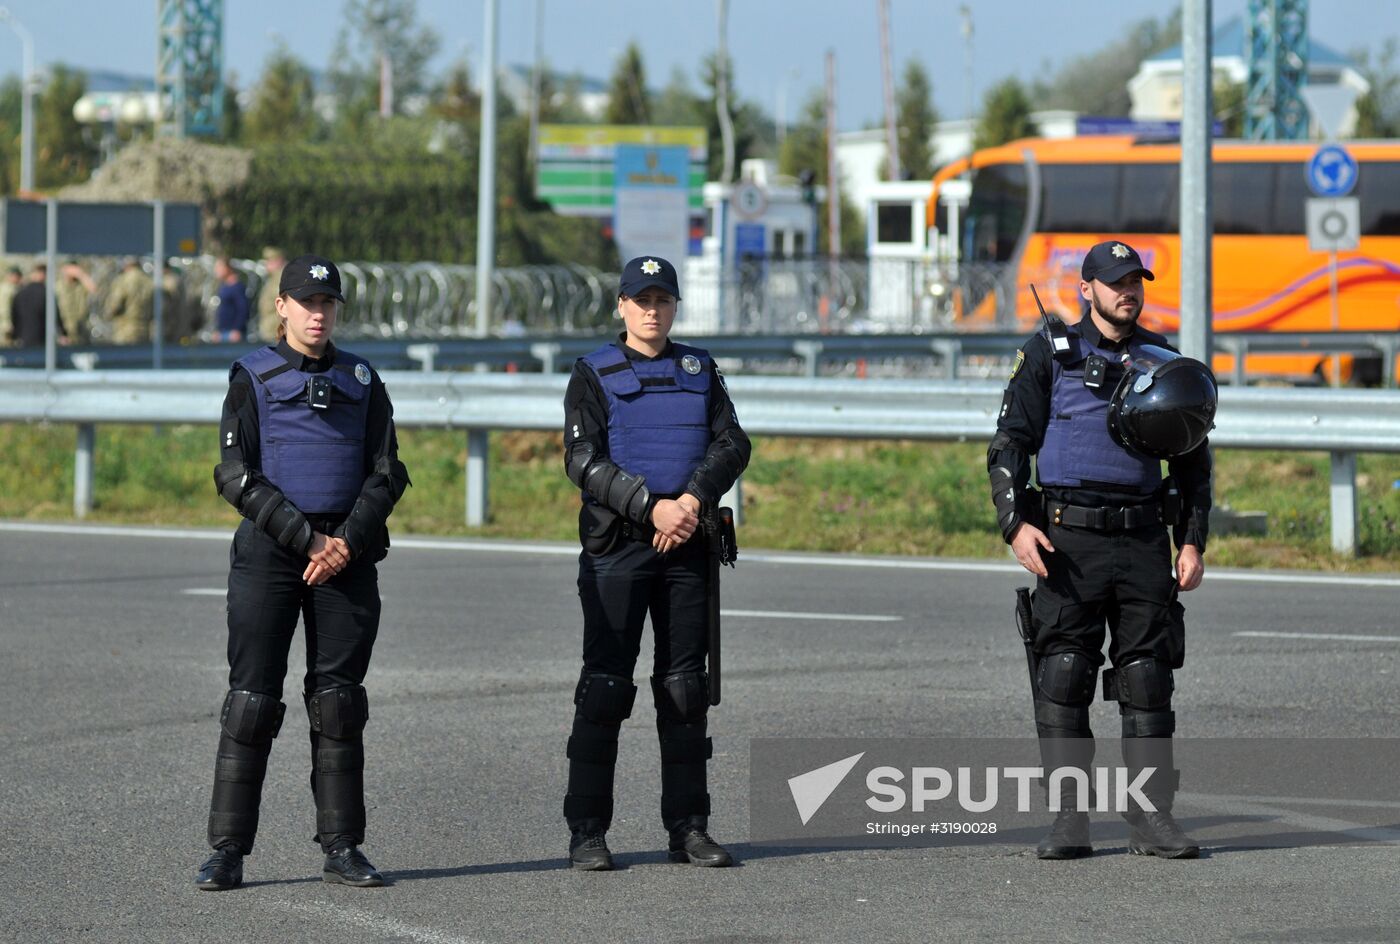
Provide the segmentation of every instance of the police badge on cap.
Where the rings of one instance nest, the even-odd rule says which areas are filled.
[[[279,283],[279,293],[300,301],[318,294],[329,295],[339,301],[344,302],[340,272],[330,259],[307,253],[294,259],[283,267]]]

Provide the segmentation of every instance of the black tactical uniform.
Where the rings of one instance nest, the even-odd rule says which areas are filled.
[[[1168,462],[1170,479],[1162,480],[1160,461],[1125,449],[1111,438],[1106,420],[1109,400],[1123,372],[1122,359],[1148,345],[1166,347],[1165,338],[1135,325],[1124,341],[1108,340],[1088,314],[1068,329],[1058,321],[1021,347],[1004,398],[987,461],[1002,535],[1009,543],[1023,523],[1042,529],[1055,550],[1040,552],[1049,576],[1038,578],[1031,609],[1036,722],[1045,768],[1087,768],[1094,754],[1089,715],[1107,625],[1112,669],[1105,673],[1105,691],[1119,702],[1127,767],[1158,767],[1144,791],[1159,813],[1127,812],[1134,828],[1132,851],[1177,857],[1195,856],[1197,849],[1169,817],[1177,781],[1171,756],[1173,668],[1182,667],[1185,634],[1168,536],[1204,551],[1210,504],[1210,454],[1205,442]],[[1067,858],[1090,854],[1087,813],[1074,812],[1072,780],[1063,795],[1050,798],[1062,811],[1050,836],[1038,848],[1042,858]],[[1108,285],[1137,273],[1152,279],[1135,251],[1120,242],[1095,246],[1085,260],[1083,280]],[[1031,457],[1036,456],[1039,491],[1030,487]]]
[[[747,464],[751,449],[718,371],[706,352],[670,342],[653,358],[626,345],[626,332],[616,341],[578,360],[565,396],[565,473],[584,492],[579,525],[582,546],[578,583],[584,618],[583,668],[575,696],[575,716],[568,744],[569,782],[563,810],[571,832],[570,862],[581,869],[611,869],[611,859],[603,838],[612,820],[614,768],[621,722],[630,715],[637,689],[632,680],[645,619],[650,612],[655,644],[651,682],[662,761],[662,819],[670,834],[672,858],[704,865],[729,865],[733,859],[707,835],[710,800],[706,785],[706,762],[713,751],[707,733],[707,535],[700,533],[665,554],[656,551],[651,517],[657,501],[690,493],[705,510],[713,510]],[[624,269],[622,293],[632,297],[651,285],[679,299],[674,270],[665,260],[638,258]]]
[[[290,646],[299,615],[303,619],[307,650],[303,695],[308,715],[312,765],[311,784],[317,811],[316,837],[327,856],[323,878],[343,884],[378,885],[383,881],[357,848],[365,836],[362,732],[368,719],[368,699],[363,685],[380,618],[376,563],[386,555],[389,542],[385,522],[409,481],[398,458],[392,408],[382,382],[365,361],[326,342],[322,356],[301,353],[284,340],[251,353],[233,366],[220,429],[221,461],[214,473],[219,493],[244,515],[231,547],[228,599],[229,690],[224,701],[207,840],[216,851],[196,878],[200,888],[219,890],[241,883],[243,857],[253,850],[267,760],[286,708],[281,699]],[[281,293],[301,300],[322,293],[342,301],[338,271],[328,260],[304,256],[283,269]],[[349,566],[314,587],[304,578],[314,533],[344,539],[350,550]]]

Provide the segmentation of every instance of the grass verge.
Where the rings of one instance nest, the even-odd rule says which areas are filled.
[[[871,554],[1002,557],[1007,554],[996,530],[984,472],[985,445],[904,441],[806,440],[766,437],[755,440],[755,459],[745,476],[742,542],[747,547]],[[1358,555],[1350,558],[1330,551],[1329,459],[1325,453],[1222,451],[1216,453],[1217,504],[1268,514],[1268,535],[1213,537],[1207,559],[1214,565],[1352,571],[1400,571],[1400,458],[1388,455],[1362,455],[1358,462]],[[482,528],[465,527],[465,432],[401,430],[401,454],[414,482],[390,521],[396,533],[572,540],[576,537],[577,493],[563,475],[559,434],[512,432],[492,433],[490,463],[491,520]],[[218,456],[216,430],[206,426],[98,426],[96,439],[93,521],[177,525],[236,525],[236,514],[215,493],[211,475]],[[66,425],[0,424],[0,517],[31,520],[72,519],[74,427]]]

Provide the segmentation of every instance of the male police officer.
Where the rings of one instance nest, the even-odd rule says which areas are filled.
[[[1123,813],[1132,827],[1130,852],[1174,858],[1196,857],[1199,846],[1184,834],[1170,813],[1177,778],[1171,753],[1173,669],[1182,665],[1184,629],[1176,593],[1201,584],[1209,507],[1211,458],[1202,433],[1186,452],[1169,459],[1170,478],[1163,482],[1160,459],[1125,446],[1109,428],[1110,400],[1126,363],[1155,347],[1167,348],[1165,338],[1136,325],[1144,304],[1144,280],[1154,279],[1136,251],[1120,241],[1095,244],[1082,263],[1080,292],[1090,311],[1071,327],[1053,319],[1018,352],[987,457],[992,493],[1002,534],[1025,569],[1038,576],[1031,621],[1036,724],[1046,773],[1059,767],[1087,769],[1094,752],[1089,715],[1107,622],[1113,668],[1105,672],[1105,697],[1119,701],[1125,762],[1132,773],[1154,766],[1143,790],[1155,811],[1136,807]],[[1058,812],[1053,829],[1036,851],[1045,860],[1090,855],[1088,814],[1077,809],[1074,778],[1064,778],[1064,791],[1049,800]],[[1029,487],[1031,455],[1035,457],[1039,491]],[[1178,548],[1173,579],[1169,526]]]

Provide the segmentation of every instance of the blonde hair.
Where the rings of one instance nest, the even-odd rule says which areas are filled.
[[[276,333],[276,341],[280,342],[286,338],[287,334],[287,319],[278,311],[278,323]],[[289,298],[288,293],[283,292],[278,295],[279,300]]]

